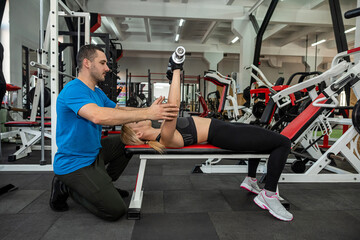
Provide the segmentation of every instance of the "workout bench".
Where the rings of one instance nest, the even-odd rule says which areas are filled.
[[[159,153],[148,145],[139,145],[129,146],[129,145],[125,147],[126,154],[140,154],[140,164],[135,187],[128,210],[127,219],[140,219],[140,213],[142,202],[143,196],[143,192],[142,187],[144,176],[147,160],[158,159],[203,159],[216,158],[223,159],[221,158],[234,159],[269,158],[269,154],[238,153],[233,151],[222,149],[209,144],[198,144],[194,145],[188,146],[182,148],[178,148],[174,149],[168,148],[164,150],[164,154]],[[243,173],[247,173],[247,165],[244,165]],[[283,205],[289,206],[288,203],[283,203]]]

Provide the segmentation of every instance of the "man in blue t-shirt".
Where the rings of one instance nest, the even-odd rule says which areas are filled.
[[[56,140],[58,148],[53,165],[55,174],[52,184],[50,207],[55,211],[65,211],[69,209],[66,201],[69,195],[75,201],[82,205],[98,217],[108,220],[117,220],[126,212],[126,206],[121,196],[125,197],[129,193],[115,188],[112,182],[117,180],[127,165],[130,158],[124,154],[124,145],[121,141],[120,136],[111,136],[101,139],[102,125],[119,125],[129,122],[139,121],[148,119],[153,120],[163,119],[170,120],[177,117],[178,109],[176,105],[162,104],[164,98],[160,97],[149,107],[140,109],[123,107],[119,107],[104,94],[96,85],[105,80],[105,75],[109,70],[104,52],[100,47],[92,45],[86,45],[80,48],[77,57],[77,63],[79,67],[78,77],[67,84],[57,98],[57,117]]]

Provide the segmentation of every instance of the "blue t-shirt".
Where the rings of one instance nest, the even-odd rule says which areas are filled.
[[[78,79],[75,79],[66,84],[64,88],[60,93],[57,99],[57,104],[56,108],[57,112],[56,142],[58,147],[58,151],[55,155],[54,165],[53,165],[55,174],[62,175],[70,173],[87,166],[91,165],[95,160],[101,148],[101,138],[102,126],[93,123],[77,114],[80,108],[89,103],[94,103],[101,107],[106,107],[113,108],[117,105],[107,97],[102,90],[96,87],[94,91]]]

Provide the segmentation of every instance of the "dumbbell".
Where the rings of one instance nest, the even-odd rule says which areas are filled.
[[[184,61],[185,61],[185,48],[181,46],[180,46],[176,48],[176,49],[169,59],[169,63],[167,69],[166,76],[169,81],[170,85],[171,84],[173,75],[173,70],[178,69],[182,70],[182,66]]]
[[[185,60],[185,52],[186,52],[184,47],[180,46],[178,47],[177,47],[175,51],[172,55],[172,60],[175,62],[173,63],[179,64],[183,63]]]

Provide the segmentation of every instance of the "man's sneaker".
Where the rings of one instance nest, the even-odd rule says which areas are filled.
[[[52,183],[52,186],[50,199],[49,203],[52,210],[59,212],[67,211],[69,208],[66,202],[69,195],[67,188],[65,184],[59,180],[57,176],[54,176]]]
[[[257,184],[257,180],[252,180],[250,176],[249,178],[248,175],[243,181],[240,186],[240,187],[245,189],[253,193],[258,194],[261,190],[259,186]]]
[[[124,198],[125,198],[129,196],[129,192],[125,190],[119,189],[121,188],[116,188],[119,193],[123,199]]]
[[[293,215],[285,209],[285,208],[279,201],[277,193],[274,195],[270,197],[267,196],[265,190],[262,190],[254,199],[254,201],[257,205],[263,209],[267,209],[273,216],[281,220],[286,221],[290,221],[293,219]]]

